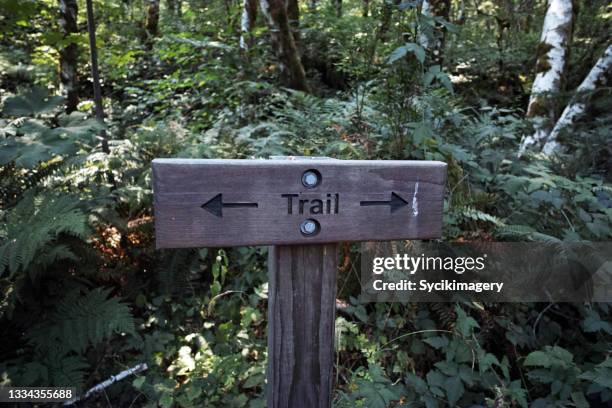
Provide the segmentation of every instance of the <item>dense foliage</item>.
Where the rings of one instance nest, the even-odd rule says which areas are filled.
[[[266,318],[267,286],[265,248],[154,250],[150,161],[155,157],[260,158],[285,154],[358,159],[434,159],[449,163],[444,213],[444,240],[603,241],[612,237],[611,133],[612,116],[610,88],[601,87],[589,94],[589,111],[561,138],[566,150],[552,157],[531,153],[517,157],[519,142],[534,126],[525,114],[545,9],[545,1],[452,1],[449,16],[423,15],[418,1],[362,3],[356,0],[337,2],[302,3],[298,45],[308,81],[308,93],[285,88],[264,18],[257,19],[249,49],[239,48],[241,1],[179,0],[162,2],[158,33],[150,32],[146,2],[95,0],[98,48],[106,123],[95,120],[84,4],[79,3],[78,32],[65,37],[60,30],[57,3],[49,0],[0,0],[0,328],[0,384],[77,386],[82,391],[127,368],[146,361],[150,369],[113,385],[84,405],[188,407],[202,406],[265,407]],[[341,251],[336,328],[335,404],[339,407],[441,406],[594,406],[612,401],[612,311],[608,304],[360,304],[357,249],[346,244]],[[565,91],[554,96],[563,107],[608,44],[612,11],[606,1],[578,1]],[[78,45],[78,110],[66,114],[57,72],[59,53],[68,44]],[[440,47],[438,54],[423,46],[422,35]],[[111,153],[104,153],[100,137],[105,128]]]

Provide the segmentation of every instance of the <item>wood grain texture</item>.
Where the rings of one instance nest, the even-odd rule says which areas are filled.
[[[156,159],[153,163],[155,215],[157,248],[325,243],[349,241],[437,238],[441,233],[443,198],[446,173],[446,163],[427,161],[271,160],[210,160]],[[296,208],[288,215],[288,201],[282,194],[298,194],[300,199],[326,199],[328,194],[339,196],[338,213],[309,215],[307,204],[303,215]],[[201,207],[221,193],[223,203],[257,203],[256,207],[222,207],[222,217]],[[314,188],[305,188],[301,182],[302,173],[309,169],[317,169],[322,175],[321,184]],[[303,236],[298,225],[307,218],[316,219],[320,224],[320,232],[314,236]],[[364,201],[390,201],[393,193],[405,201],[405,205],[391,207],[383,205],[361,206]]]
[[[336,280],[338,261],[338,244],[323,245],[275,246],[269,248],[268,269],[269,276],[267,408],[331,408],[332,373],[333,369]]]

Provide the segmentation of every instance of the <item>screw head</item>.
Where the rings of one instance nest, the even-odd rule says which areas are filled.
[[[317,186],[320,182],[321,180],[321,176],[319,172],[315,170],[308,170],[303,173],[301,180],[303,185],[308,188],[313,188]]]
[[[303,235],[310,236],[315,235],[319,232],[320,228],[320,227],[319,223],[315,220],[311,219],[305,219],[300,225],[300,231]]]

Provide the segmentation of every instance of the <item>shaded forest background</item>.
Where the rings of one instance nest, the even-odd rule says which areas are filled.
[[[612,236],[611,138],[612,118],[610,26],[612,10],[607,1],[513,0],[477,1],[285,0],[94,0],[0,0],[0,385],[77,386],[81,392],[126,369],[145,362],[149,369],[116,383],[77,406],[265,407],[266,315],[267,287],[265,248],[154,250],[150,161],[155,157],[264,158],[274,155],[311,155],[350,159],[426,159],[449,163],[443,239],[449,241],[606,241]],[[360,304],[358,247],[343,246],[339,273],[334,404],[339,407],[548,406],[569,407],[612,406],[612,324],[609,304]]]

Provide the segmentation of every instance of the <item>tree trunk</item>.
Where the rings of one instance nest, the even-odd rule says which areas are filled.
[[[94,101],[96,118],[100,124],[104,126],[104,114],[98,65],[97,47],[96,42],[94,14],[92,0],[86,0],[87,18],[87,22],[90,48],[91,66],[91,70],[93,86]],[[101,139],[102,151],[106,154],[110,153],[107,134],[105,128],[103,128],[100,133]],[[115,178],[109,169],[107,176],[110,183],[116,188]]]
[[[466,13],[465,0],[460,0],[459,5],[459,11],[457,19],[454,23],[454,24],[458,25],[462,25],[465,23],[466,17]]]
[[[63,46],[59,51],[59,62],[60,88],[62,95],[66,95],[66,114],[76,110],[78,102],[77,79],[77,70],[78,48],[76,42],[71,42]],[[78,10],[77,0],[59,0],[60,17],[59,23],[64,40],[78,32],[77,20]]]
[[[429,37],[426,32],[423,28],[423,22],[419,26],[418,42],[426,51],[429,47]],[[427,17],[431,15],[431,8],[429,0],[423,0],[421,4],[421,9],[420,14]]]
[[[147,0],[146,20],[145,24],[145,28],[147,36],[147,41],[150,41],[159,34],[159,0]]]
[[[584,94],[595,89],[599,86],[605,85],[609,79],[608,77],[612,71],[612,45],[609,45],[602,56],[593,67],[577,89],[576,91],[577,95],[566,107],[549,135],[543,148],[544,155],[550,155],[560,151],[561,147],[557,140],[560,133],[563,129],[573,124],[575,120],[581,116],[585,111],[587,102]]]
[[[370,0],[361,0],[363,1],[362,6],[362,17],[368,17],[369,13],[370,4]]]
[[[298,0],[286,0],[287,15],[292,34],[297,48],[299,48],[300,37],[299,26],[299,4]]]
[[[177,16],[176,15],[176,0],[166,0],[166,7],[169,14],[173,17]]]
[[[393,5],[386,1],[387,0],[382,0],[382,8],[380,16],[380,21],[375,38],[375,45],[380,41],[386,41],[387,34],[391,25],[391,21],[393,13]],[[394,0],[394,4],[395,2],[398,0]]]
[[[245,51],[251,48],[253,42],[251,33],[255,24],[257,13],[257,0],[243,0],[243,7],[241,21],[241,27],[240,48]]]
[[[290,27],[286,8],[284,0],[260,0],[260,6],[268,24],[272,39],[272,45],[279,60],[282,79],[291,88],[304,91],[308,91],[305,73]]]
[[[556,108],[550,95],[559,92],[562,88],[562,80],[567,62],[568,49],[572,34],[574,13],[572,0],[548,0],[547,9],[539,44],[537,50],[536,76],[532,86],[532,91],[526,117],[534,119],[534,134],[523,138],[519,151],[519,156],[528,148],[545,140],[551,130],[556,118]]]
[[[342,17],[342,0],[334,0],[334,4],[336,16],[338,18]]]
[[[429,30],[425,31],[421,29],[418,38],[418,43],[425,49],[429,51],[432,57],[432,61],[437,64],[441,65],[443,61],[443,50],[445,42],[446,30],[443,28],[438,31],[434,30],[428,33]],[[450,0],[423,0],[421,7],[421,14],[425,16],[434,17],[440,17],[447,21],[450,19]],[[430,43],[430,38],[434,40]]]

